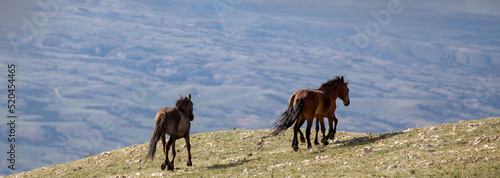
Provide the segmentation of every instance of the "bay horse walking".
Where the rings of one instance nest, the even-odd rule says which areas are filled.
[[[147,161],[150,157],[153,162],[155,154],[157,142],[161,139],[163,147],[163,152],[165,156],[165,160],[161,167],[162,171],[168,166],[168,170],[174,170],[174,162],[176,154],[175,146],[175,142],[177,139],[184,138],[186,143],[188,153],[188,157],[187,166],[192,166],[191,157],[191,151],[190,153],[191,146],[189,140],[189,133],[191,125],[191,120],[192,122],[194,118],[193,111],[193,104],[191,101],[191,94],[189,94],[189,97],[181,97],[175,103],[175,108],[171,107],[166,107],[159,110],[156,115],[154,128],[149,145],[149,150],[147,155],[145,159]],[[171,145],[172,149],[172,153],[173,157],[171,162],[169,162],[168,153]],[[169,135],[168,142],[165,142],[165,134]]]
[[[349,90],[348,86],[349,81],[344,82],[344,76],[338,77],[338,76],[323,84],[317,89],[310,89],[300,90],[296,92],[290,97],[287,109],[274,124],[275,129],[272,134],[276,135],[290,127],[294,124],[294,137],[292,143],[292,147],[296,152],[298,149],[298,144],[297,133],[300,132],[300,128],[307,119],[306,136],[308,149],[312,148],[310,140],[310,133],[314,118],[316,118],[321,122],[325,116],[328,118],[330,128],[326,138],[334,139],[338,120],[335,116],[336,104],[335,100],[338,98],[342,99],[344,105],[347,106],[351,103],[348,96]],[[322,142],[324,143],[328,140],[323,138]]]

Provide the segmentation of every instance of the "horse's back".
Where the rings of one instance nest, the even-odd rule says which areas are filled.
[[[170,136],[176,135],[175,136],[176,139],[184,137],[185,133],[189,131],[190,127],[190,123],[188,119],[189,118],[183,118],[182,114],[176,108],[170,107],[164,107],[158,111],[156,118],[157,121],[161,119],[163,119],[162,123],[166,125],[166,133]],[[177,132],[174,131],[177,130]]]
[[[300,90],[296,92],[296,96],[295,101],[299,100],[297,99],[302,99],[304,104],[303,109],[304,114],[309,115],[315,115],[311,117],[315,117],[322,118],[329,109],[331,105],[330,100],[327,95],[327,94],[320,90],[314,89],[303,89],[305,90]]]
[[[169,115],[173,117],[180,117],[178,113],[177,113],[175,108],[171,107],[163,107],[165,108],[161,108],[157,113],[156,116],[156,120],[161,119],[161,118],[166,116]]]

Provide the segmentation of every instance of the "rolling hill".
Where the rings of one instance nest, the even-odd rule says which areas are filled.
[[[25,176],[46,177],[148,177],[156,176],[165,177],[184,177],[188,176],[205,177],[245,177],[258,176],[271,177],[275,176],[280,177],[318,176],[323,177],[356,177],[371,176],[378,177],[409,176],[422,177],[428,176],[447,177],[494,177],[500,174],[500,154],[498,150],[500,143],[500,117],[477,120],[464,121],[418,128],[412,128],[401,131],[381,133],[359,133],[339,131],[336,136],[338,138],[327,146],[318,145],[307,151],[305,143],[300,143],[298,152],[293,152],[291,146],[291,138],[293,134],[290,129],[275,137],[262,138],[272,132],[268,130],[233,130],[203,133],[191,134],[192,145],[193,167],[186,167],[186,161],[187,153],[183,139],[176,142],[177,154],[174,171],[160,171],[160,165],[162,161],[163,153],[158,153],[154,162],[143,160],[147,152],[148,143],[139,145],[134,145],[105,152],[79,160],[62,164],[45,167],[7,177]]]

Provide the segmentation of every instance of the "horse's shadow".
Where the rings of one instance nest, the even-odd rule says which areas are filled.
[[[254,160],[256,159],[246,159],[244,160],[238,161],[238,162],[223,164],[216,164],[206,167],[209,169],[223,169],[227,168],[234,167],[245,164]]]
[[[364,145],[371,143],[373,143],[401,134],[405,133],[406,132],[398,131],[396,132],[388,132],[380,134],[377,136],[369,135],[361,137],[357,137],[345,140],[338,141],[332,144],[341,144],[337,146],[334,146],[334,148],[340,148],[349,146]]]

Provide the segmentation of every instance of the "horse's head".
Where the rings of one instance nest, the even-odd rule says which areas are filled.
[[[346,82],[344,82],[344,78],[342,75],[341,78],[340,78],[342,82],[341,83],[339,88],[339,92],[338,97],[342,100],[344,105],[347,106],[350,104],[349,95],[348,97],[349,90],[348,86],[347,86],[349,82],[349,80]]]
[[[188,116],[191,122],[194,118],[193,111],[193,104],[191,100],[191,94],[189,94],[189,97],[182,97],[180,94],[180,98],[176,103],[176,107],[180,109],[185,112]]]

